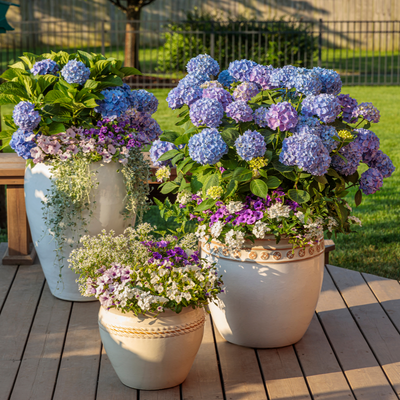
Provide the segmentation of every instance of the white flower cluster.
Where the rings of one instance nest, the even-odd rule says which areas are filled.
[[[261,221],[257,221],[254,225],[252,232],[257,239],[263,239],[265,236],[266,232],[271,231],[267,224]]]
[[[314,222],[312,222],[304,226],[306,230],[305,237],[306,240],[310,241],[318,239],[323,236],[323,219],[319,217],[317,217]]]
[[[271,219],[276,218],[277,220],[281,220],[283,218],[289,218],[291,209],[289,206],[282,205],[284,204],[277,202],[271,206],[268,210],[268,214]]]
[[[327,229],[328,229],[330,233],[331,232],[333,231],[333,228],[338,226],[338,222],[332,217],[328,216]]]
[[[199,225],[195,234],[201,241],[206,235],[207,225]]]
[[[295,216],[299,219],[302,224],[304,224],[305,220],[305,216],[303,212],[299,211],[295,213]]]
[[[226,245],[231,249],[240,249],[243,245],[245,241],[245,235],[243,232],[239,231],[234,231],[233,229],[226,233],[225,240]]]
[[[170,168],[168,166],[164,166],[158,169],[157,170],[155,174],[156,177],[158,182],[163,182],[164,179],[167,180],[170,178],[171,174]]]
[[[221,221],[216,221],[211,228],[211,233],[212,237],[216,238],[217,240],[220,235],[224,226],[224,223]]]
[[[349,216],[348,219],[354,223],[360,226],[361,228],[362,224],[362,223],[360,219],[354,216]]]
[[[236,212],[239,212],[243,209],[244,205],[241,201],[232,201],[228,203],[226,207],[227,207],[228,212],[232,214]]]
[[[177,196],[177,201],[179,204],[186,205],[191,199],[192,194],[190,192],[186,191],[181,191]]]

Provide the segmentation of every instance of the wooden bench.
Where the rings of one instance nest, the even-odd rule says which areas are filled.
[[[7,185],[7,213],[8,247],[3,257],[3,265],[31,265],[34,261],[36,253],[33,245],[31,242],[30,230],[25,209],[24,186],[25,161],[14,153],[0,153],[0,185]],[[330,240],[326,240],[325,255],[325,264],[329,264],[329,252],[335,249],[334,241]],[[157,168],[152,165],[152,175],[154,175]],[[171,172],[173,180],[176,175],[174,168]],[[148,181],[152,185],[158,185],[158,182]],[[145,158],[149,160],[149,154],[145,152]]]

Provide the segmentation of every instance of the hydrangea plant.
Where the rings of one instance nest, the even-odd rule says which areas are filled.
[[[294,246],[303,246],[322,237],[323,233],[350,233],[352,224],[360,224],[359,220],[351,215],[351,208],[344,198],[349,188],[356,187],[355,200],[357,206],[362,202],[362,194],[371,195],[381,188],[384,177],[389,177],[395,169],[389,157],[379,150],[379,139],[371,130],[371,123],[379,123],[380,113],[371,103],[359,103],[347,94],[340,94],[342,85],[338,72],[321,68],[310,69],[287,66],[281,68],[259,65],[249,60],[237,60],[230,63],[228,70],[221,71],[216,81],[212,81],[208,66],[213,65],[208,58],[198,57],[195,62],[190,62],[189,75],[184,79],[191,82],[194,88],[203,90],[203,97],[187,106],[178,91],[170,93],[174,108],[181,108],[177,125],[186,127],[184,133],[169,131],[160,136],[160,141],[175,145],[173,149],[164,146],[165,153],[158,152],[153,162],[163,162],[163,170],[156,175],[163,181],[162,193],[178,193],[176,204],[158,203],[164,218],[174,217],[184,230],[195,230],[199,238],[219,241],[232,248],[239,248],[247,240],[263,239],[267,235],[274,235],[277,241],[286,236]],[[177,178],[171,181],[167,160],[176,166]],[[208,74],[208,81],[197,84],[191,75]],[[209,87],[218,87],[218,95],[209,96]],[[370,168],[360,175],[359,163],[363,163]]]
[[[58,242],[58,255],[67,240],[65,231],[68,227],[79,231],[87,225],[83,212],[95,206],[95,199],[89,197],[92,188],[96,186],[96,170],[89,168],[89,164],[116,162],[120,164],[126,187],[125,216],[137,212],[142,213],[146,206],[150,169],[141,152],[144,145],[150,144],[162,134],[159,124],[150,116],[157,110],[158,102],[154,95],[144,90],[131,91],[121,78],[140,73],[136,68],[123,67],[120,60],[82,51],[72,54],[61,51],[48,53],[39,56],[26,52],[20,59],[0,76],[6,82],[0,85],[0,105],[15,104],[13,115],[5,117],[6,129],[0,133],[4,148],[8,145],[31,164],[44,163],[52,167],[51,189],[44,204],[46,223]]]
[[[156,228],[148,224],[141,224],[136,229],[128,228],[123,235],[115,236],[113,232],[108,233],[104,231],[96,237],[85,236],[81,238],[81,248],[72,251],[70,259],[71,268],[80,275],[79,282],[82,295],[87,296],[95,296],[106,309],[114,308],[124,312],[132,312],[136,315],[151,312],[158,314],[166,309],[172,310],[178,313],[185,307],[201,308],[206,307],[208,303],[215,300],[218,293],[223,292],[221,278],[217,274],[215,266],[207,261],[199,258],[198,252],[194,250],[196,246],[197,240],[193,234],[189,234],[178,240],[176,236],[169,235],[157,239],[151,234]]]

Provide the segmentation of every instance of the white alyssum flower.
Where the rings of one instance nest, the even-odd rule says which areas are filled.
[[[231,214],[237,212],[241,211],[243,209],[244,205],[242,202],[238,201],[232,201],[228,203],[226,207],[227,207],[227,209]]]
[[[191,199],[192,194],[190,192],[186,191],[181,191],[177,196],[177,202],[183,205],[186,205]]]
[[[338,222],[332,217],[329,216],[328,218],[327,227],[330,233],[331,232],[332,232],[334,227],[337,227],[338,226]]]
[[[267,224],[261,221],[257,221],[254,225],[252,232],[255,236],[255,237],[259,239],[263,239],[265,236],[266,232],[271,231],[271,230],[267,225]]]
[[[268,214],[271,219],[275,218],[279,220],[283,218],[289,218],[291,209],[289,206],[286,206],[281,203],[275,203],[275,204],[271,206],[268,210]]]
[[[361,228],[362,224],[362,223],[360,219],[354,216],[349,216],[348,219],[354,223],[360,226]]]
[[[306,230],[305,236],[306,240],[310,240],[309,241],[317,239],[323,236],[323,219],[319,217],[317,217],[314,222],[312,222],[304,226]]]
[[[246,237],[244,233],[240,231],[236,231],[232,229],[226,234],[225,238],[225,242],[228,247],[232,249],[237,249],[241,248],[245,241],[244,237]]]
[[[305,220],[305,216],[303,212],[299,211],[295,213],[295,215],[300,221],[300,222],[304,224]]]
[[[212,237],[217,238],[219,237],[221,233],[224,226],[224,224],[220,221],[216,221],[211,228],[211,233]]]
[[[196,232],[195,231],[195,235],[200,239],[203,239],[206,234],[207,225],[199,225]]]

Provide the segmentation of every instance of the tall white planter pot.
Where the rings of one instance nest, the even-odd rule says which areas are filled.
[[[107,310],[101,306],[99,313],[99,325],[101,338],[106,352],[114,369],[122,383],[129,387],[144,390],[159,390],[179,385],[185,380],[190,370],[201,343],[204,329],[205,313],[203,309],[184,308],[178,315],[169,309],[155,317],[144,315],[136,316],[132,313],[122,313],[114,309]]]
[[[94,301],[94,297],[85,297],[80,294],[76,280],[79,276],[68,268],[67,260],[72,249],[78,245],[70,237],[67,244],[73,244],[72,248],[67,245],[63,251],[64,261],[61,269],[56,258],[56,251],[57,245],[50,230],[45,225],[42,201],[46,201],[45,195],[51,186],[50,177],[52,168],[41,163],[32,168],[28,166],[25,172],[25,198],[27,215],[34,244],[46,279],[52,294],[58,298],[71,301]],[[112,229],[118,234],[122,234],[124,230],[134,220],[125,220],[121,213],[123,209],[123,202],[126,192],[122,174],[116,170],[122,167],[116,163],[112,162],[107,164],[93,163],[90,168],[97,170],[96,179],[99,184],[92,189],[91,196],[96,201],[87,229],[89,235],[97,235],[104,229],[108,231]]]
[[[201,244],[203,257],[217,263],[218,273],[223,275],[223,279],[226,290],[218,296],[218,305],[211,304],[210,308],[213,320],[222,336],[229,342],[239,345],[256,348],[273,348],[291,345],[300,340],[305,333],[310,323],[316,307],[322,284],[324,268],[324,243],[323,239],[311,246],[292,251],[292,247],[287,240],[281,240],[278,245],[272,236],[263,240],[258,240],[254,243],[247,241],[241,250],[233,253],[219,243]]]

